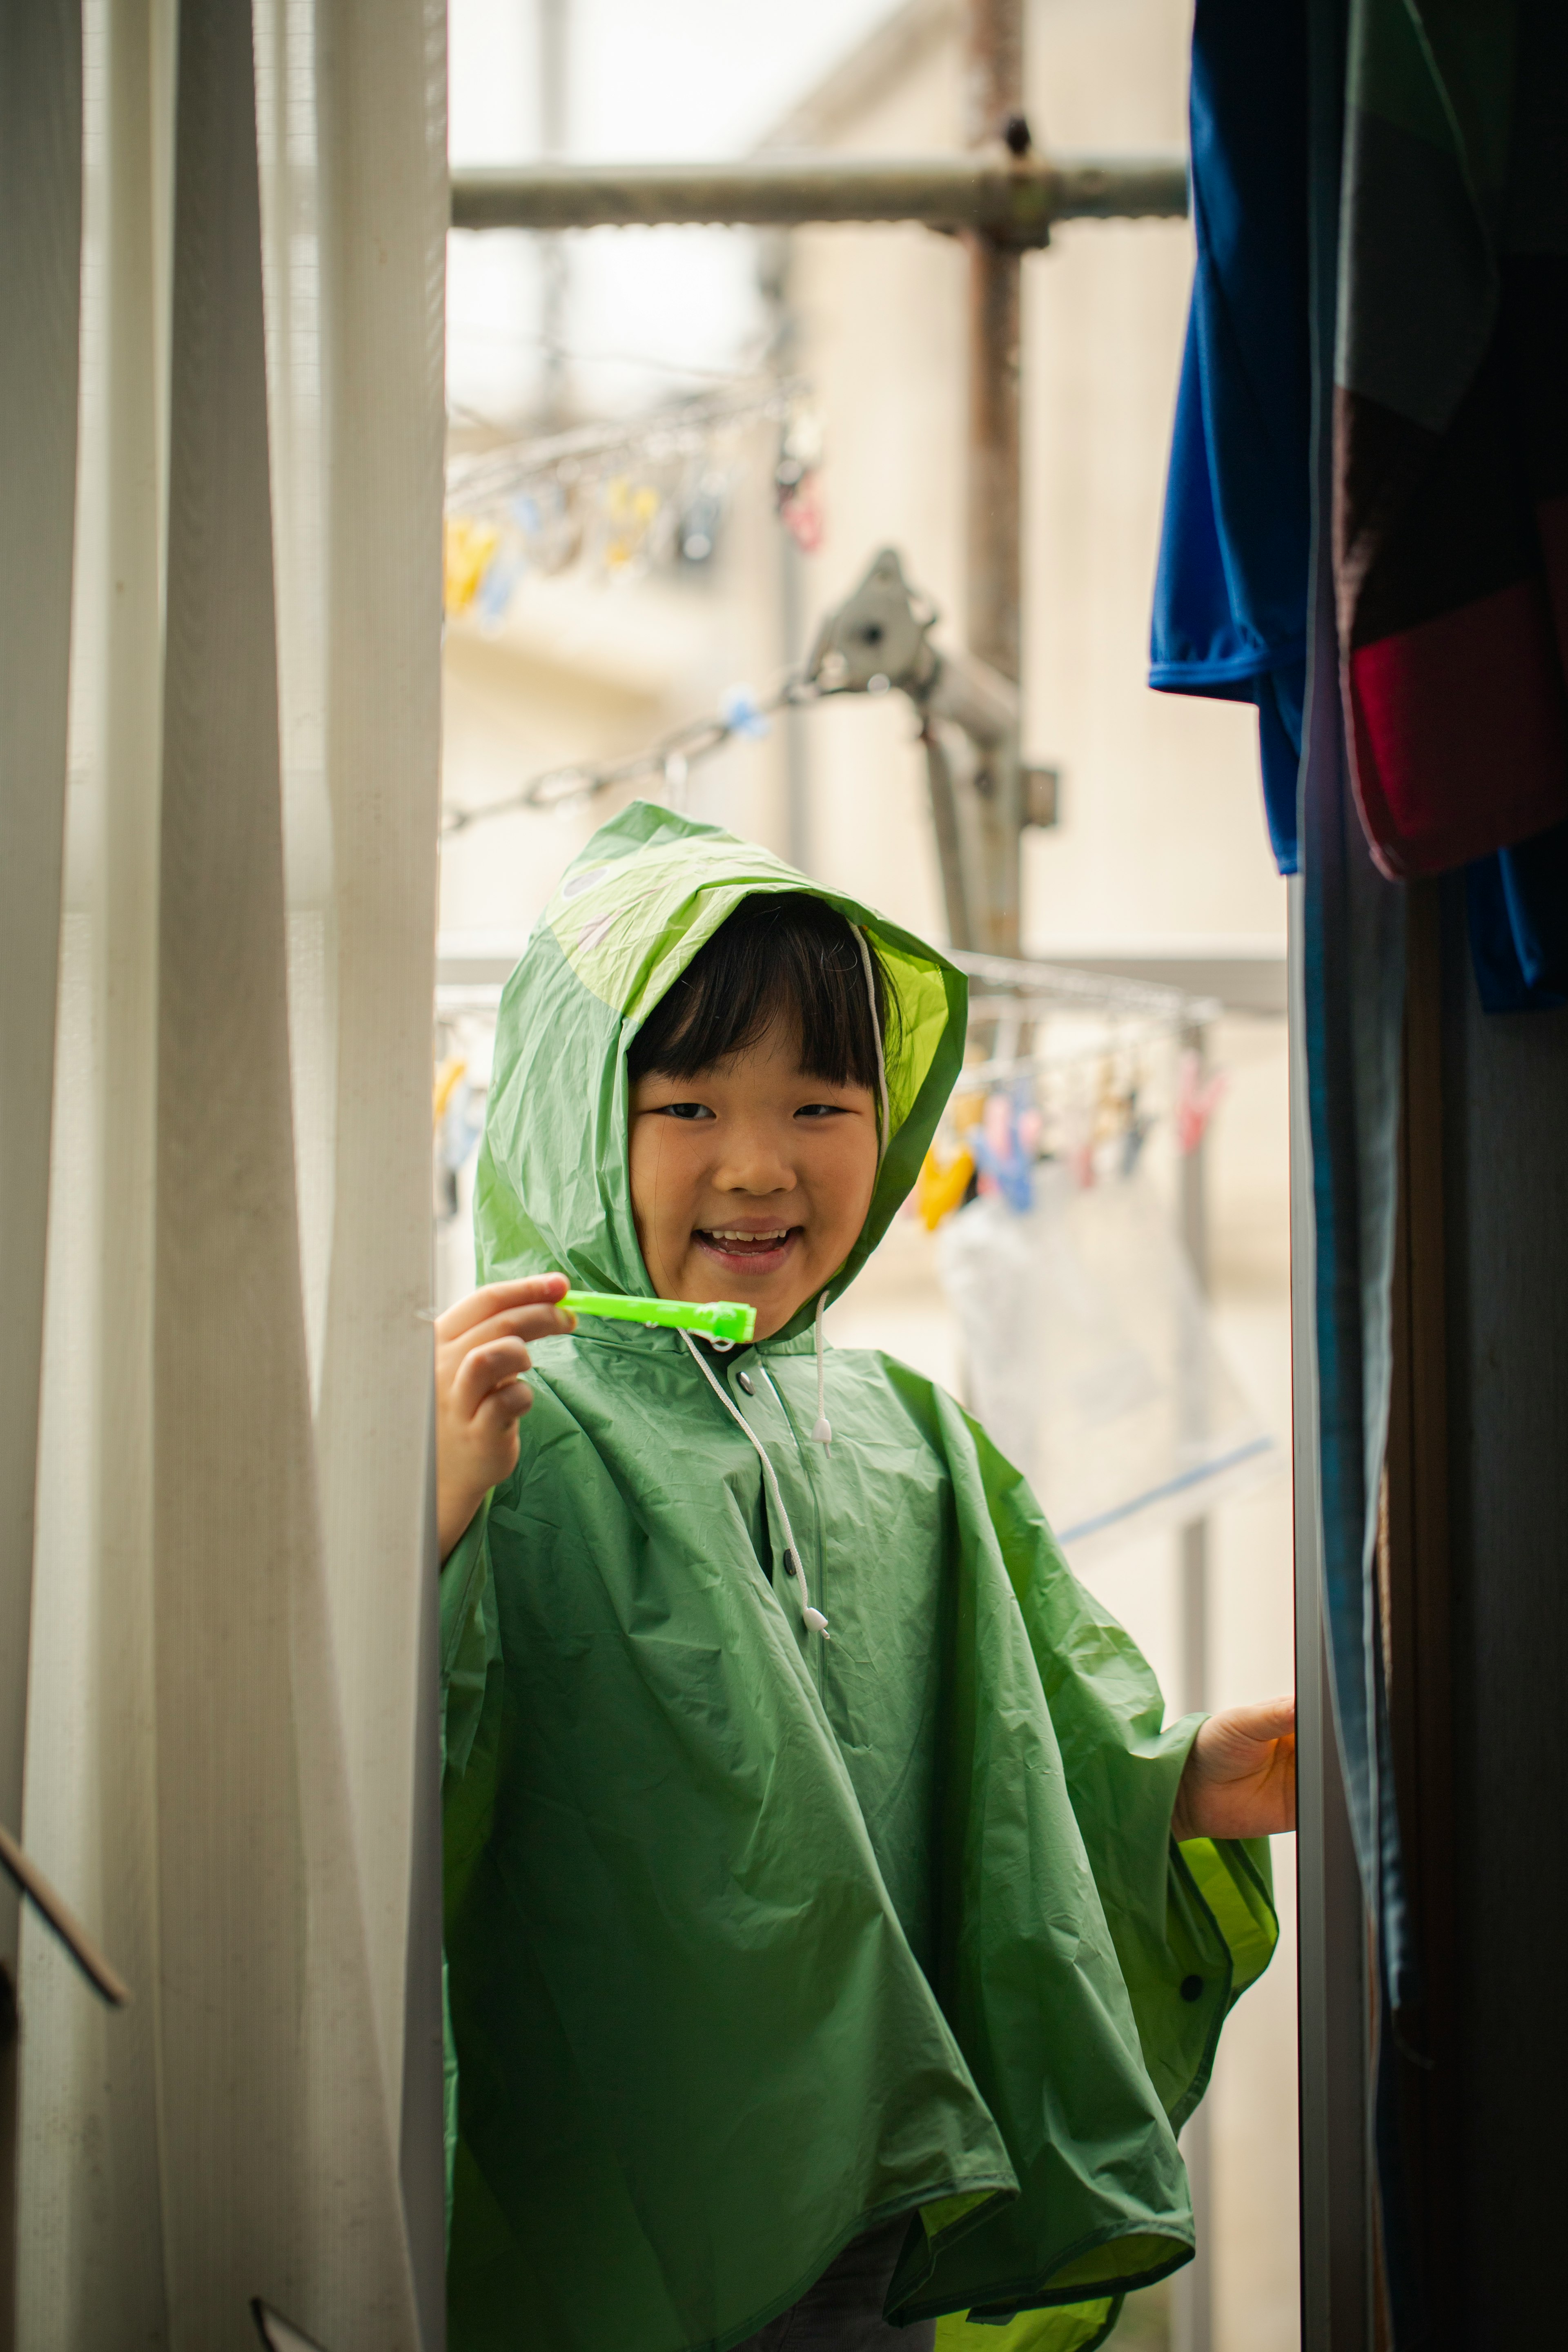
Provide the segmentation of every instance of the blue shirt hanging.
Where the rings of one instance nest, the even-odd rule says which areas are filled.
[[[1259,8],[1254,0],[1197,0],[1191,79],[1192,209],[1198,257],[1175,417],[1153,610],[1150,684],[1159,689],[1256,703],[1266,805],[1273,853],[1282,872],[1297,870],[1297,781],[1301,736],[1310,534],[1310,367],[1307,274],[1306,21],[1300,0]]]

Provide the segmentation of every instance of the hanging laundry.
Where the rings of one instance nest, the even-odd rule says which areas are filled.
[[[584,531],[584,501],[581,484],[555,479],[542,482],[508,502],[508,511],[519,530],[529,568],[552,577],[567,570],[578,560],[583,549]]]
[[[1502,1013],[1551,1009],[1568,1003],[1568,825],[1563,825],[1471,866],[1467,874],[1468,920],[1479,990],[1485,1010]]]
[[[727,484],[723,474],[706,468],[694,485],[685,490],[677,535],[678,552],[684,562],[695,566],[707,563],[713,556],[722,521],[726,499]]]
[[[1560,126],[1568,114],[1568,13],[1542,0],[1492,13],[1471,51],[1425,29],[1426,8],[1371,0],[1353,17],[1333,465],[1340,629],[1358,803],[1373,852],[1387,873],[1431,873],[1469,862],[1468,918],[1479,991],[1489,1012],[1568,1003],[1568,745],[1563,674],[1568,629],[1568,203],[1560,164]],[[1161,689],[1257,700],[1268,832],[1280,871],[1294,872],[1310,549],[1305,5],[1197,0],[1191,87],[1193,208],[1199,256],[1175,417],[1153,613],[1151,683]]]
[[[1568,818],[1568,207],[1563,163],[1563,125],[1568,102],[1568,18],[1556,0],[1452,13],[1424,0],[1366,0],[1352,13],[1334,428],[1335,572],[1356,793],[1374,856],[1390,876],[1434,875],[1541,834]]]
[[[1223,1071],[1205,1076],[1199,1055],[1190,1048],[1180,1056],[1174,1120],[1177,1150],[1185,1156],[1196,1150],[1228,1086],[1228,1077]]]
[[[1041,1138],[1041,1118],[1026,1094],[1019,1090],[1011,1097],[999,1091],[987,1097],[981,1121],[971,1136],[971,1147],[981,1194],[999,1197],[1015,1213],[1026,1214],[1034,1203],[1033,1172]]]
[[[1091,1127],[1079,1119],[1074,1123],[1074,1131],[1065,1149],[1064,1160],[1074,1181],[1081,1191],[1094,1188],[1098,1174],[1094,1139]]]
[[[603,483],[599,488],[593,552],[606,575],[626,577],[646,569],[651,550],[650,541],[664,501],[653,483],[617,474]]]
[[[774,472],[775,503],[779,517],[804,553],[816,553],[823,543],[825,525],[818,484],[823,442],[820,414],[812,406],[798,404],[791,410],[781,436],[780,451]]]
[[[779,509],[781,520],[802,553],[809,555],[817,552],[823,545],[826,534],[826,520],[815,477],[808,477],[792,495],[781,503]]]
[[[1280,1451],[1223,1354],[1170,1213],[1141,1178],[1083,1190],[1064,1165],[1046,1163],[1037,1172],[1035,1206],[1020,1215],[999,1197],[977,1199],[944,1223],[936,1248],[941,1276],[963,1335],[970,1405],[1035,1485],[1078,1568],[1131,1540],[1209,1510],[1221,1496],[1281,1467]]]
[[[1297,777],[1301,739],[1310,527],[1307,225],[1306,17],[1301,0],[1197,0],[1190,89],[1192,203],[1198,256],[1181,373],[1154,599],[1150,682],[1156,689],[1257,703],[1267,819],[1280,871],[1297,870]]]
[[[1152,1122],[1147,1112],[1141,1108],[1141,1089],[1134,1083],[1123,1098],[1123,1117],[1119,1173],[1126,1179],[1136,1172]]]
[[[758,425],[776,422],[782,430],[773,495],[781,520],[803,546],[820,542],[821,518],[815,481],[821,448],[821,430],[800,380],[747,377],[642,417],[582,425],[546,436],[502,437],[468,420],[447,464],[450,587],[449,614],[465,614],[477,604],[480,622],[497,626],[527,572],[553,575],[584,560],[616,580],[668,564],[700,566],[712,560],[738,469]],[[473,533],[494,530],[500,538],[488,551]]]
[[[525,553],[514,534],[507,536],[497,548],[480,581],[474,608],[482,627],[489,633],[500,628],[510,605],[513,595],[528,567]]]

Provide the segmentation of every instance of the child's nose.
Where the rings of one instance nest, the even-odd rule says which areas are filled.
[[[761,1127],[731,1134],[730,1147],[716,1178],[719,1188],[761,1194],[794,1189],[796,1181],[793,1165],[775,1136]]]

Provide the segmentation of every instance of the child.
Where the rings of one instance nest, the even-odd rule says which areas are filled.
[[[1289,1703],[1163,1728],[1161,1695],[1133,1643],[1068,1574],[1028,1487],[939,1388],[879,1353],[823,1352],[822,1311],[862,1266],[913,1181],[963,1055],[965,982],[932,949],[718,830],[637,803],[597,834],[556,893],[505,993],[475,1203],[482,1289],[437,1327],[448,1964],[457,2078],[449,2290],[453,2352],[726,2352],[726,2347],[931,2347],[937,2315],[969,2312],[942,2340],[1080,2352],[1105,2334],[1124,2294],[1190,2259],[1193,2221],[1174,2133],[1204,2091],[1224,2014],[1273,1948],[1266,1848],[1213,1842],[1289,1826],[1293,1802]],[[757,1342],[731,1351],[673,1330],[568,1317],[562,1271],[584,1288],[754,1304]]]

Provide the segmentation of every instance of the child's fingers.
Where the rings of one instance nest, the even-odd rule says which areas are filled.
[[[489,1285],[460,1300],[437,1318],[435,1328],[438,1341],[447,1345],[494,1318],[519,1307],[551,1304],[563,1295],[569,1284],[564,1274],[553,1273]]]
[[[575,1329],[575,1317],[547,1303],[514,1307],[501,1311],[468,1328],[455,1339],[442,1344],[456,1355],[502,1339],[535,1339]]]
[[[451,1386],[452,1402],[461,1416],[471,1419],[492,1392],[505,1385],[519,1383],[531,1366],[528,1349],[520,1339],[501,1339],[472,1349],[465,1355]]]
[[[1286,1696],[1270,1700],[1239,1706],[1226,1711],[1228,1718],[1241,1735],[1260,1742],[1277,1739],[1291,1735],[1295,1728],[1295,1701],[1293,1696]]]
[[[507,1439],[514,1426],[530,1409],[533,1402],[532,1390],[524,1379],[515,1378],[498,1385],[481,1399],[474,1416],[473,1426],[479,1432],[488,1431]]]

